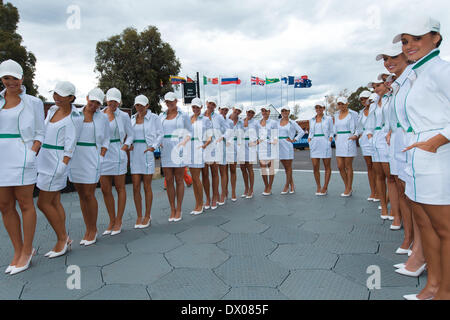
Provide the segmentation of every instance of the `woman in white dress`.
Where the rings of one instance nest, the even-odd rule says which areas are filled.
[[[145,95],[136,96],[134,106],[138,112],[131,117],[131,125],[133,129],[134,140],[130,150],[130,163],[133,188],[133,194],[137,215],[137,219],[135,225],[135,229],[143,229],[151,226],[151,210],[153,198],[152,187],[152,179],[155,169],[154,151],[161,143],[163,133],[161,123],[158,116],[154,114],[149,110],[149,100]],[[142,208],[141,185],[142,181],[144,185],[145,203],[145,215],[142,219]]]
[[[237,201],[236,188],[237,177],[236,173],[238,160],[238,153],[239,147],[242,143],[243,129],[243,121],[239,117],[243,110],[243,105],[238,105],[233,108],[233,113],[229,116],[229,120],[231,121],[226,140],[227,148],[227,161],[229,165],[230,171],[231,195],[231,201],[235,202]]]
[[[101,111],[107,116],[109,122],[110,138],[110,144],[101,167],[101,177],[100,179],[101,189],[110,220],[109,225],[102,235],[109,235],[114,236],[121,233],[122,225],[122,220],[125,208],[126,202],[125,176],[127,172],[128,159],[127,152],[132,144],[134,139],[129,115],[119,109],[121,102],[121,93],[117,88],[112,88],[107,91],[106,96],[107,107]],[[118,197],[117,210],[117,215],[115,208],[115,200],[112,191],[112,186],[113,180]]]
[[[335,123],[334,128],[336,136],[335,140],[336,146],[336,158],[339,171],[345,186],[345,191],[341,195],[341,197],[349,197],[352,195],[353,171],[353,160],[357,153],[356,141],[359,135],[357,128],[357,119],[358,115],[355,111],[348,109],[348,100],[344,97],[338,97],[337,102],[339,110],[335,116]]]
[[[5,88],[0,94],[0,148],[2,152],[0,158],[0,209],[5,227],[10,237],[14,250],[14,256],[5,272],[15,274],[28,269],[34,252],[33,241],[36,225],[36,212],[33,200],[33,192],[37,177],[36,162],[36,153],[40,150],[44,137],[44,108],[41,100],[26,94],[26,90],[23,84],[23,69],[18,63],[12,60],[8,60],[0,63],[0,78]],[[22,214],[22,224],[16,208],[16,199]]]
[[[318,114],[309,121],[309,126],[310,130],[308,139],[310,150],[310,155],[313,166],[315,180],[317,188],[316,193],[317,196],[325,196],[328,192],[328,187],[331,176],[331,159],[332,155],[331,144],[333,137],[333,123],[332,118],[325,115],[324,112],[326,108],[325,103],[319,102],[315,105],[316,114]],[[320,171],[320,161],[322,158],[325,169],[325,179],[323,187],[321,186]]]
[[[257,122],[258,148],[258,156],[261,169],[261,173],[265,188],[262,194],[264,196],[269,196],[272,194],[272,190],[275,174],[275,159],[278,159],[278,148],[273,146],[277,144],[278,138],[278,122],[269,118],[270,116],[270,107],[261,107],[262,119]]]
[[[199,98],[194,98],[191,103],[191,106],[193,114],[190,119],[191,119],[192,128],[190,146],[190,154],[191,160],[189,165],[189,169],[192,175],[194,196],[196,201],[195,207],[191,214],[194,215],[198,215],[203,213],[203,187],[200,175],[205,165],[203,151],[212,142],[212,136],[207,136],[212,132],[208,129],[212,128],[211,122],[208,118],[201,114],[202,102]]]
[[[278,123],[278,131],[279,138],[278,142],[279,154],[279,158],[285,170],[286,176],[286,182],[282,192],[281,193],[282,195],[295,193],[295,187],[293,179],[292,169],[292,165],[294,157],[294,148],[293,144],[301,139],[305,134],[305,133],[298,124],[294,121],[289,119],[290,111],[290,107],[282,107],[281,112],[282,117]]]
[[[379,195],[381,204],[381,218],[385,220],[388,219],[394,221],[396,226],[400,226],[399,198],[394,178],[390,173],[389,156],[389,147],[386,138],[390,129],[389,126],[389,108],[391,96],[382,79],[369,83],[369,87],[373,88],[377,97],[371,107],[372,110],[369,115],[366,126],[367,137],[374,147],[374,154],[372,158],[375,172],[377,193]],[[386,191],[388,191],[391,207],[390,216],[388,209]]]
[[[360,102],[363,108],[359,113],[358,121],[359,143],[366,164],[368,176],[369,184],[371,192],[369,198],[366,200],[377,202],[379,201],[376,191],[376,187],[375,174],[373,167],[372,157],[374,153],[373,145],[368,139],[366,131],[366,125],[368,117],[370,111],[370,107],[373,101],[370,100],[371,92],[366,90],[361,93],[359,97]]]
[[[190,163],[190,159],[187,144],[191,138],[192,127],[189,115],[178,109],[177,104],[177,98],[173,92],[170,92],[165,95],[164,99],[168,109],[159,117],[163,128],[163,137],[161,151],[161,166],[163,167],[165,176],[167,183],[167,194],[171,209],[171,213],[169,218],[169,222],[177,222],[182,220],[182,203],[184,196],[184,175],[185,169]],[[174,184],[176,184],[176,191]]]
[[[80,114],[83,120],[81,132],[69,168],[69,179],[74,185],[79,197],[81,210],[86,227],[86,231],[79,245],[90,246],[96,242],[97,236],[98,203],[95,195],[95,191],[100,178],[101,169],[101,165],[110,143],[109,130],[108,122],[106,116],[98,110],[104,102],[105,95],[101,89],[95,88],[88,93],[86,106],[80,109]]]
[[[395,37],[394,42],[402,41],[403,51],[409,61],[415,61],[412,74],[413,83],[405,101],[404,109],[410,126],[404,129],[408,132],[408,146],[405,150],[409,153],[409,161],[405,172],[410,178],[406,185],[406,194],[413,202],[413,212],[420,229],[428,271],[428,280],[426,290],[422,291],[420,296],[413,295],[413,299],[426,299],[434,296],[434,299],[450,299],[450,257],[449,253],[450,243],[450,171],[448,167],[450,160],[450,92],[449,88],[450,78],[450,63],[441,59],[439,55],[439,47],[442,41],[439,22],[429,17],[422,25],[420,22],[412,24],[405,28],[405,32]]]
[[[54,258],[64,255],[70,247],[72,242],[67,233],[65,223],[65,212],[60,199],[60,191],[66,187],[68,174],[68,168],[69,162],[73,156],[80,133],[83,119],[76,107],[72,105],[75,99],[75,87],[70,82],[59,82],[56,86],[53,96],[55,102],[55,106],[51,107],[48,111],[45,123],[45,138],[37,159],[38,173],[37,186],[40,190],[37,205],[46,217],[57,235],[57,242],[53,249],[45,255],[50,258]]]
[[[238,150],[238,158],[240,162],[240,166],[243,177],[245,189],[241,198],[252,199],[254,195],[253,187],[254,189],[254,175],[253,164],[255,164],[257,159],[257,147],[256,149],[257,141],[257,121],[253,118],[256,114],[256,110],[253,106],[247,107],[246,117],[243,121],[243,131],[244,135],[243,139],[244,141],[242,150]]]
[[[224,137],[221,144],[223,152],[222,151],[222,156],[219,163],[219,169],[221,184],[221,191],[220,198],[217,204],[220,206],[224,205],[228,196],[228,179],[229,181],[228,172],[227,152],[226,141],[226,134],[228,130],[232,127],[232,121],[227,118],[228,113],[230,108],[227,104],[219,108],[219,113],[224,119]]]

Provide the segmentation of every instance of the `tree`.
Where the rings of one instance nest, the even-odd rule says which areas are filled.
[[[289,117],[292,120],[297,120],[299,112],[300,112],[300,105],[296,104],[293,109]]]
[[[33,53],[27,51],[26,48],[22,44],[22,37],[16,32],[18,23],[20,18],[17,8],[10,3],[4,4],[3,0],[0,0],[0,62],[11,59],[17,62],[22,66],[24,73],[24,84],[27,90],[27,93],[31,95],[37,95],[37,91],[38,87],[34,84],[35,70],[36,59]]]
[[[370,91],[367,87],[360,87],[354,92],[350,95],[348,99],[349,103],[349,108],[355,111],[359,112],[363,107],[360,102],[359,97],[359,96],[362,92],[367,90]]]
[[[96,66],[95,70],[100,73],[99,82],[99,87],[105,91],[113,87],[118,88],[122,94],[123,106],[132,107],[134,103],[134,98],[138,95],[143,94],[149,99],[150,108],[154,113],[159,113],[161,109],[160,102],[166,92],[173,90],[168,77],[179,74],[181,65],[175,55],[174,51],[170,45],[161,39],[161,34],[155,26],[150,26],[139,34],[135,28],[127,28],[119,35],[112,36],[108,40],[104,41],[98,42],[96,48]]]

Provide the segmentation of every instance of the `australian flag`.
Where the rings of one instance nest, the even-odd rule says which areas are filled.
[[[308,76],[303,76],[300,78],[296,78],[294,82],[294,88],[310,88],[312,85],[312,83],[310,79],[308,79]]]

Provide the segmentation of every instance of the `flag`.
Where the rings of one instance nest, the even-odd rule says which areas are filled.
[[[297,88],[310,88],[312,85],[312,83],[310,79],[309,78],[308,80],[306,76],[303,76],[303,77],[295,79],[295,83],[294,87]],[[304,78],[306,77],[306,79]]]
[[[217,78],[209,78],[205,76],[203,76],[203,81],[204,85],[211,84],[213,84],[214,85],[219,83],[219,79]]]
[[[288,85],[294,85],[294,78],[296,77],[292,76],[289,76],[288,79]]]
[[[286,77],[282,77],[281,80],[283,82],[286,84],[288,83],[288,78]]]
[[[237,84],[237,85],[241,84],[241,80],[237,77],[235,78],[222,78],[221,81],[221,85],[233,84]]]
[[[259,85],[264,86],[265,84],[265,80],[257,77],[252,76],[251,79],[251,85]]]
[[[272,84],[280,82],[280,79],[278,78],[274,78],[270,79],[266,77],[266,84]]]
[[[187,76],[187,82],[189,83],[193,83],[194,81],[194,80]]]
[[[171,75],[170,80],[173,86],[174,85],[181,84],[181,83],[185,83],[186,81],[186,79],[182,77],[176,76],[172,76]]]
[[[306,75],[302,76],[301,75],[301,79],[308,79],[308,76]]]

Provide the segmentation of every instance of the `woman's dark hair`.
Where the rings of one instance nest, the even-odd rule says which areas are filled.
[[[73,98],[70,103],[73,104],[75,102],[76,98],[75,96],[72,96]]]
[[[439,42],[437,43],[436,48],[439,48],[442,42],[443,38],[441,34],[435,31],[431,31],[431,35],[433,36],[439,34],[440,38]]]

